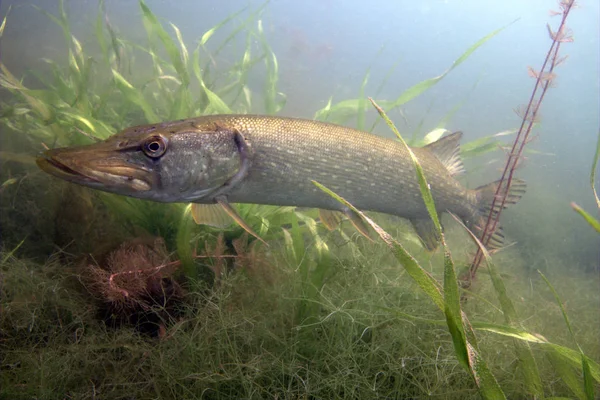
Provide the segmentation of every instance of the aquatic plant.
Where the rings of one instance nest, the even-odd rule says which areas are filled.
[[[483,245],[487,247],[497,227],[499,219],[509,196],[511,184],[516,170],[520,162],[525,147],[529,140],[529,136],[535,123],[538,119],[538,112],[547,91],[555,78],[554,69],[564,61],[567,57],[559,57],[559,50],[562,43],[572,42],[573,38],[570,29],[566,27],[566,21],[571,10],[575,3],[575,0],[559,0],[560,11],[551,12],[552,15],[561,15],[561,20],[557,30],[553,31],[548,23],[547,28],[552,42],[540,70],[536,71],[532,67],[528,67],[529,75],[536,80],[528,104],[524,107],[519,107],[516,111],[521,118],[521,123],[511,148],[498,186],[485,223],[480,234],[480,239]],[[483,252],[479,248],[470,267],[466,283],[467,287],[475,276],[483,257]]]
[[[600,158],[600,130],[599,130],[595,154],[594,155],[590,175],[590,184],[597,206],[600,211],[600,200],[595,186],[596,172],[598,161]],[[588,213],[574,202],[572,202],[571,206],[577,213],[581,215],[588,224],[600,234],[600,221],[595,218]]]
[[[105,258],[105,265],[97,265],[93,263],[89,263],[82,273],[82,280],[91,294],[100,301],[103,317],[108,324],[118,326],[125,323],[135,326],[142,331],[160,335],[164,335],[166,324],[176,316],[178,303],[182,301],[184,294],[182,289],[174,278],[178,262],[174,261],[169,262],[169,256],[163,240],[159,239],[145,241],[138,239],[123,243],[118,249],[109,253]]]
[[[541,274],[551,290],[561,310],[567,327],[579,354],[571,349],[557,345],[529,332],[521,327],[515,309],[502,280],[497,273],[490,255],[476,234],[469,232],[476,242],[486,262],[504,317],[506,325],[496,325],[485,323],[471,323],[461,308],[459,285],[453,260],[446,242],[429,186],[420,163],[385,112],[374,100],[370,99],[376,109],[410,154],[425,205],[435,227],[443,249],[444,261],[444,270],[443,285],[433,278],[403,246],[371,219],[347,201],[314,180],[313,182],[317,187],[359,215],[379,236],[390,248],[397,259],[421,288],[444,314],[449,333],[452,337],[456,356],[460,363],[470,374],[473,381],[483,398],[490,399],[507,398],[481,354],[475,333],[476,329],[485,330],[514,338],[515,355],[519,361],[527,391],[530,395],[544,397],[544,391],[540,374],[529,343],[538,343],[546,346],[558,363],[569,363],[581,370],[582,385],[568,368],[557,367],[558,372],[575,395],[590,400],[595,398],[595,387],[600,381],[600,366],[589,358],[578,344],[559,296],[548,280]],[[453,217],[461,224],[459,217]]]

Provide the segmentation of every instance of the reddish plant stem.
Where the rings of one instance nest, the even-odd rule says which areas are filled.
[[[548,77],[552,77],[553,71],[558,62],[558,52],[562,41],[570,41],[565,37],[566,31],[565,21],[575,1],[561,2],[563,6],[562,19],[558,29],[553,36],[551,32],[552,43],[542,66],[536,78],[536,82],[528,103],[518,132],[510,152],[492,203],[481,237],[482,244],[487,247],[490,240],[497,227],[500,215],[505,206],[514,174],[535,121],[541,104],[551,81]],[[479,247],[469,270],[469,286],[474,277],[483,258],[483,253]],[[541,94],[535,99],[539,89]],[[545,70],[549,64],[549,70]]]

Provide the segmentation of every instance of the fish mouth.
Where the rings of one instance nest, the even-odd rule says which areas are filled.
[[[127,193],[144,192],[152,190],[150,171],[145,168],[131,165],[112,152],[89,152],[74,148],[48,150],[39,155],[36,162],[40,169],[58,178],[74,183],[109,192]]]
[[[76,170],[57,160],[51,156],[44,153],[37,158],[36,162],[39,168],[48,173],[62,179],[72,182],[84,184],[88,183],[89,184],[100,183],[100,181],[90,176],[85,175],[79,171]]]

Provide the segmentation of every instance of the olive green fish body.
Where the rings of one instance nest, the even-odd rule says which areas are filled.
[[[323,193],[310,182],[315,180],[334,191],[360,209],[375,211],[411,218],[422,218],[428,215],[423,202],[412,161],[404,146],[396,141],[342,126],[309,120],[255,116],[209,116],[199,118],[197,124],[213,124],[240,132],[248,144],[251,152],[251,164],[247,176],[227,196],[230,202],[300,206],[336,210],[342,209],[340,203]],[[472,212],[469,205],[475,202],[474,196],[459,183],[429,150],[415,147],[415,152],[423,167],[432,191],[438,210],[450,210],[459,216]]]
[[[129,128],[103,142],[86,146],[48,150],[36,161],[43,170],[68,181],[119,194],[162,202],[192,202],[200,204],[218,204],[239,223],[244,226],[228,203],[250,203],[289,206],[312,207],[349,213],[340,204],[312,184],[317,181],[337,193],[358,208],[409,218],[429,249],[434,248],[437,240],[421,195],[414,166],[407,150],[400,142],[338,125],[303,119],[253,115],[214,115]],[[439,213],[449,211],[463,219],[468,227],[475,230],[482,225],[482,218],[496,194],[497,182],[472,190],[465,189],[454,177],[462,169],[458,144],[461,134],[455,133],[422,148],[412,149],[422,166]],[[518,183],[509,195],[505,206],[517,201],[524,190],[524,184]]]

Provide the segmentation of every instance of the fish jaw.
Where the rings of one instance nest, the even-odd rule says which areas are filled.
[[[37,165],[44,171],[58,178],[74,183],[100,190],[124,194],[135,197],[146,197],[142,194],[151,190],[153,182],[152,171],[144,166],[131,163],[127,161],[123,154],[117,152],[113,149],[103,148],[97,145],[73,147],[48,150],[42,153],[36,160]]]

